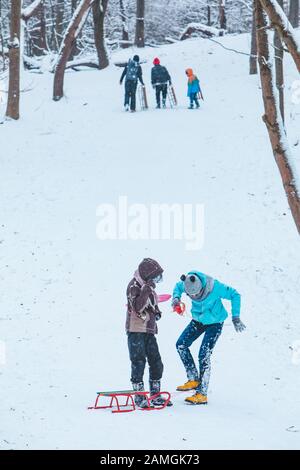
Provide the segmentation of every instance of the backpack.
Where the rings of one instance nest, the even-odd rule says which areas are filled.
[[[139,64],[135,61],[131,59],[130,59],[127,65],[126,81],[127,80],[131,80],[136,81],[138,78],[138,74]]]

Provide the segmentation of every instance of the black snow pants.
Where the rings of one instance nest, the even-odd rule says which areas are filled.
[[[128,346],[131,365],[131,383],[137,383],[142,382],[147,359],[149,366],[149,376],[150,380],[160,380],[163,372],[163,365],[159,351],[155,335],[148,333],[128,332]]]
[[[166,101],[167,93],[167,87],[168,87],[167,83],[163,84],[160,84],[155,86],[157,106],[158,104],[160,107],[160,96],[162,93],[162,98],[164,102]]]
[[[130,105],[130,109],[134,111],[136,110],[136,97],[137,85],[137,81],[133,80],[126,80],[125,83],[125,99],[124,106],[129,105]]]

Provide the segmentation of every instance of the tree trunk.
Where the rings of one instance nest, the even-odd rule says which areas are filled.
[[[295,35],[294,31],[282,9],[280,9],[277,0],[260,0],[262,6],[268,15],[271,23],[276,29],[289,51],[293,59],[300,74],[300,45]]]
[[[220,28],[226,30],[227,24],[225,6],[226,0],[219,0],[219,20]]]
[[[127,24],[125,11],[124,4],[123,0],[120,0],[120,4],[119,2],[120,8],[120,13],[122,25],[122,40],[121,47],[124,48],[128,48],[129,46],[129,36]]]
[[[75,56],[79,54],[80,51],[79,50],[77,44],[77,40],[75,40],[72,49],[69,60],[73,60]],[[73,16],[74,13],[77,7],[78,0],[71,0],[71,15]]]
[[[210,0],[207,0],[207,26],[211,26],[211,11]]]
[[[276,29],[274,36],[275,61],[276,79],[276,85],[278,90],[279,98],[280,110],[283,122],[284,122],[284,81],[283,62],[284,52],[282,42],[278,32]],[[283,0],[278,0],[278,4],[283,8]]]
[[[64,0],[56,0],[56,28],[55,26],[56,32],[57,44],[59,48],[60,46],[63,38],[64,28],[64,14],[65,4]]]
[[[38,20],[38,24],[35,26],[35,30],[31,36],[33,44],[32,49],[32,54],[35,56],[42,56],[47,48],[46,43],[46,29],[45,12],[45,8],[44,1],[42,1],[39,6],[38,10],[36,12],[36,16]]]
[[[3,32],[2,7],[2,1],[0,0],[0,39],[1,51],[2,63],[3,73],[5,70],[5,58],[4,41]]]
[[[251,53],[249,63],[249,67],[250,67],[249,71],[250,75],[255,74],[257,74],[257,50],[256,31],[255,10],[255,0],[253,0],[253,13],[252,22],[251,43]]]
[[[95,44],[97,52],[100,70],[106,68],[109,64],[108,54],[106,49],[105,40],[104,21],[108,3],[108,0],[95,0],[92,8],[93,12],[94,30],[94,34]]]
[[[77,8],[74,13],[70,23],[65,33],[61,46],[59,53],[58,61],[55,70],[53,90],[53,100],[58,101],[63,97],[63,92],[64,76],[66,65],[71,53],[72,48],[76,39],[86,20],[91,7],[93,3],[93,0],[81,0]]]
[[[298,28],[299,26],[299,0],[290,0],[289,19],[293,27]]]
[[[8,99],[6,112],[6,116],[15,120],[19,119],[19,109],[20,87],[20,41],[21,19],[21,0],[11,0],[11,8],[10,31],[9,56],[9,82]]]
[[[145,23],[144,19],[145,11],[145,0],[137,0],[136,19],[135,45],[141,48],[145,46]]]
[[[280,112],[276,95],[276,86],[275,86],[269,48],[266,16],[262,7],[261,0],[255,0],[256,23],[257,35],[258,59],[259,64],[263,99],[265,112],[263,119],[267,128],[274,156],[280,172],[284,189],[286,193],[288,201],[297,229],[300,235],[300,200],[296,180],[296,176],[293,172],[292,166],[290,162],[290,152],[283,123]]]

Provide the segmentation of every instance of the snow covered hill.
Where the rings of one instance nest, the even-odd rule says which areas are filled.
[[[120,69],[112,65],[101,73],[90,70],[66,73],[64,99],[57,103],[51,101],[52,74],[25,74],[22,98],[21,120],[0,125],[1,153],[0,294],[1,298],[0,339],[7,359],[0,364],[1,413],[0,449],[76,449],[133,449],[300,448],[300,362],[299,353],[300,331],[299,301],[300,283],[300,260],[299,239],[288,206],[261,116],[263,111],[258,76],[248,76],[248,57],[231,52],[210,41],[197,39],[156,49],[148,48],[141,53],[150,106],[149,111],[132,114],[122,112],[123,88],[119,86]],[[160,293],[170,293],[182,273],[192,269],[199,269],[236,288],[242,295],[242,320],[248,325],[245,333],[237,336],[229,318],[213,355],[213,366],[208,407],[194,407],[184,404],[184,395],[174,393],[174,408],[158,412],[137,412],[114,416],[108,411],[86,411],[100,389],[122,389],[130,387],[129,361],[124,330],[126,285],[143,256],[157,257],[165,269],[164,283],[160,287]],[[129,204],[174,203],[204,204],[205,214],[205,241],[202,250],[187,251],[183,240],[123,240],[101,241],[96,237],[97,208],[101,203],[117,204],[120,196],[127,196]],[[164,304],[158,339],[165,367],[163,388],[172,392],[186,378],[175,348],[175,341],[189,320],[172,314],[170,305]],[[149,77],[153,56],[159,56],[171,73],[179,101],[178,109],[156,110]],[[287,126],[295,158],[300,168],[300,104],[292,104],[292,83],[300,78],[291,60],[287,57],[288,79],[286,84]],[[201,79],[205,100],[199,111],[187,109],[185,70],[192,66]],[[248,52],[250,36],[242,35],[217,39],[226,47]],[[135,51],[127,50],[114,55],[113,61],[126,59]],[[197,342],[192,351],[197,355]]]

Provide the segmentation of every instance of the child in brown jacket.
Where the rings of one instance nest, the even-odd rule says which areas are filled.
[[[134,277],[130,282],[127,288],[127,307],[126,330],[128,338],[128,345],[131,364],[131,382],[135,391],[144,391],[144,387],[143,376],[147,359],[149,366],[150,390],[151,396],[160,392],[161,381],[163,370],[163,365],[155,336],[158,332],[156,323],[161,317],[161,313],[158,307],[157,296],[155,290],[156,284],[162,280],[163,270],[157,261],[150,258],[145,258],[139,265]],[[135,395],[135,401],[136,405],[142,408],[148,407],[147,401],[143,395]],[[151,401],[153,406],[162,406],[165,401],[163,397],[159,395]],[[170,406],[171,402],[167,405]]]

